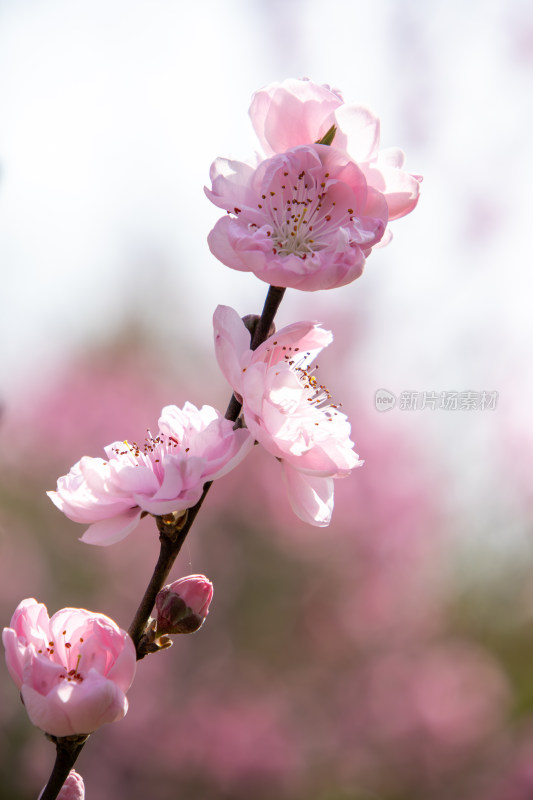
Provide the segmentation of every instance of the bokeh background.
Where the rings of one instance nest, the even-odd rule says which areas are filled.
[[[34,596],[54,611],[69,604],[107,613],[127,628],[157,556],[157,534],[149,519],[124,542],[107,549],[82,545],[80,527],[63,518],[44,495],[82,454],[100,455],[102,446],[117,438],[140,439],[167,403],[225,406],[229,395],[211,349],[211,316],[220,301],[244,314],[260,312],[266,287],[250,275],[232,272],[214,261],[204,241],[218,214],[202,193],[210,163],[219,154],[245,159],[257,147],[247,115],[251,93],[270,81],[303,76],[341,88],[347,100],[370,106],[382,119],[382,144],[406,149],[408,169],[425,175],[421,203],[412,215],[395,223],[392,244],[372,254],[362,278],[344,289],[307,294],[286,293],[278,323],[317,318],[335,332],[335,342],[320,363],[322,376],[351,418],[354,441],[366,465],[337,485],[334,520],[328,529],[309,528],[290,514],[276,462],[256,448],[244,466],[214,486],[172,576],[204,571],[215,583],[215,601],[203,630],[140,663],[126,720],[98,731],[79,759],[89,798],[259,800],[529,800],[533,795],[533,631],[531,293],[530,237],[533,105],[533,20],[529,0],[197,0],[0,0],[0,611],[4,626],[21,598]],[[23,800],[36,797],[53,763],[53,748],[29,722],[4,667],[0,671],[0,799]],[[495,410],[375,410],[375,391],[497,391]]]

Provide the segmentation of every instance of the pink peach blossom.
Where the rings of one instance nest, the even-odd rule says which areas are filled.
[[[153,438],[150,433],[142,445],[126,441],[113,443],[105,448],[107,460],[85,456],[73,466],[68,474],[59,478],[56,491],[49,491],[48,495],[57,507],[75,522],[92,523],[80,540],[91,544],[109,545],[126,537],[137,525],[143,512],[158,515],[182,511],[195,505],[200,498],[205,483],[225,475],[246,456],[254,442],[246,430],[233,430],[233,423],[224,419],[218,411],[206,405],[199,409],[187,402],[181,410],[174,405],[163,408],[159,423],[159,433]]]
[[[333,506],[333,479],[346,476],[361,464],[350,440],[350,426],[347,419],[330,400],[330,396],[324,386],[320,386],[308,367],[320,351],[332,341],[332,334],[311,322],[302,322],[287,326],[273,335],[254,351],[250,350],[250,334],[236,312],[227,306],[218,306],[214,315],[215,350],[220,368],[242,402],[245,422],[253,437],[270,453],[280,460],[291,506],[300,519],[317,526],[329,525]]]
[[[383,194],[387,203],[389,221],[401,217],[413,210],[418,202],[420,177],[403,171],[404,155],[399,148],[390,148],[379,151],[380,131],[379,119],[367,108],[345,104],[341,92],[326,85],[319,85],[307,79],[288,79],[280,83],[272,83],[254,94],[249,112],[256,133],[267,156],[283,152],[296,146],[318,142],[334,125],[336,130],[333,142],[334,146],[347,152],[363,172],[369,185]]]
[[[58,795],[57,800],[84,800],[85,796],[85,789],[82,776],[74,770],[71,770],[65,782]],[[42,796],[42,792],[38,799]]]
[[[333,288],[350,283],[361,275],[366,257],[383,236],[388,218],[387,204],[381,192],[368,185],[363,171],[342,150],[324,145],[311,144],[295,147],[262,162],[255,169],[244,163],[219,159],[211,167],[212,190],[206,189],[206,194],[214,204],[226,210],[229,215],[220,219],[208,236],[208,243],[212,253],[227,266],[237,270],[253,272],[257,277],[272,285],[310,291]]]
[[[2,630],[8,670],[21,693],[21,697],[31,721],[50,735],[59,737],[90,733],[105,723],[119,720],[126,714],[128,706],[126,694],[133,680],[136,664],[135,648],[129,635],[107,616],[82,609],[66,608],[56,612],[50,619],[45,606],[30,598],[21,602],[15,611],[9,627]]]
[[[156,597],[155,605],[157,610],[157,631],[163,634],[172,633],[190,633],[199,629],[207,616],[213,595],[213,584],[203,575],[196,574],[183,577],[162,588]]]

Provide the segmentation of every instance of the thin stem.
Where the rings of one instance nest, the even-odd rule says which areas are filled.
[[[163,517],[156,517],[157,522],[160,533],[160,553],[153,573],[147,588],[128,631],[137,649],[137,659],[142,658],[145,654],[139,652],[138,645],[145,631],[147,623],[154,605],[156,596],[163,586],[168,575],[202,504],[208,492],[212,482],[208,482],[204,486],[202,496],[195,506],[189,509],[185,521],[181,524],[179,518],[175,524],[167,523]]]
[[[250,347],[254,351],[263,342],[268,338],[270,329],[277,311],[285,293],[285,288],[281,287],[269,286],[262,313],[254,332]]]
[[[137,611],[128,631],[137,649],[140,640],[145,630],[148,619],[155,602],[156,596],[162,587],[178,554],[179,549],[175,549],[175,543],[162,534],[160,537],[160,553],[153,573]]]
[[[202,496],[195,506],[189,509],[185,517],[177,515],[172,520],[171,515],[155,518],[160,532],[160,553],[149,583],[129,629],[129,633],[136,647],[138,660],[144,657],[145,653],[138,646],[145,632],[158,593],[163,586],[212,484],[210,481],[204,485]],[[56,760],[49,780],[39,800],[55,800],[85,743],[87,736],[58,738],[50,737],[56,744]],[[285,288],[270,286],[265,301],[264,306],[251,340],[250,348],[254,350],[267,339],[275,316],[285,292]],[[240,415],[242,404],[233,394],[226,410],[225,418],[235,422]]]
[[[241,411],[242,407],[242,403],[238,401],[234,394],[233,394],[230,400],[225,414],[225,418],[231,421],[236,421]]]
[[[142,658],[145,654],[139,651],[139,644],[144,633],[158,593],[163,586],[168,575],[211,486],[210,482],[205,484],[201,498],[195,506],[189,509],[184,524],[176,523],[176,527],[166,524],[163,518],[156,517],[160,534],[161,547],[159,557],[147,588],[130,627],[129,632],[137,650],[137,657]],[[285,292],[285,288],[269,286],[263,309],[252,338],[250,347],[253,351],[267,338],[275,316]],[[232,394],[225,416],[227,420],[236,421],[240,413],[242,405]]]
[[[48,737],[56,743],[56,760],[49,780],[39,799],[40,800],[55,800],[77,759],[88,737],[82,735],[78,737]]]

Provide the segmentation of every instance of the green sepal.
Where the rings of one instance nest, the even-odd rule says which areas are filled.
[[[316,144],[327,145],[331,145],[335,136],[337,128],[335,125],[332,125],[326,133],[325,133],[323,137],[315,142]]]

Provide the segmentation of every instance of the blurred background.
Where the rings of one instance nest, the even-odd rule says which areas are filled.
[[[336,340],[320,363],[322,377],[351,418],[354,442],[366,465],[336,485],[336,507],[330,528],[316,529],[298,521],[287,506],[276,461],[256,448],[245,465],[214,486],[171,577],[204,571],[216,584],[212,610],[202,630],[140,663],[126,720],[98,731],[77,762],[90,798],[258,800],[521,800],[533,797],[533,650],[532,443],[530,189],[533,112],[533,18],[528,0],[256,0],[17,0],[0,0],[0,608],[4,626],[22,598],[34,596],[52,612],[68,604],[102,611],[128,627],[157,557],[157,533],[149,518],[125,541],[107,549],[80,544],[81,527],[65,519],[44,495],[82,454],[98,456],[111,440],[142,438],[167,403],[208,403],[224,409],[230,394],[213,356],[211,317],[217,303],[232,305],[242,314],[260,312],[267,287],[251,275],[227,270],[209,254],[205,237],[220,214],[202,194],[211,161],[219,155],[245,159],[257,148],[247,113],[252,92],[271,81],[304,76],[342,89],[346,101],[368,105],[382,118],[382,146],[401,146],[407,153],[407,169],[425,176],[419,208],[393,225],[393,243],[373,253],[360,280],[334,292],[286,293],[277,325],[310,317],[333,329]],[[54,749],[28,721],[4,666],[0,668],[0,799],[35,798],[52,768]],[[403,392],[495,392],[496,406],[482,410],[401,409]],[[399,400],[387,414],[376,410],[375,392],[391,391]]]

